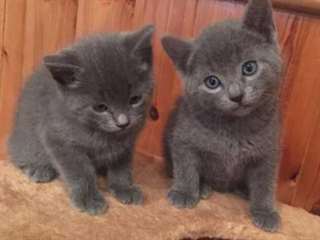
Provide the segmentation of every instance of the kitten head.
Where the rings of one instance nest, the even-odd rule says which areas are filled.
[[[188,100],[200,108],[216,114],[219,113],[224,115],[239,116],[243,116],[247,115],[267,101],[276,99],[279,82],[279,77],[281,70],[281,60],[279,55],[275,29],[272,14],[272,7],[269,0],[252,0],[249,4],[245,15],[242,21],[225,21],[209,27],[203,31],[199,38],[193,41],[187,41],[168,36],[162,39],[162,43],[165,50],[174,63],[183,78],[185,87],[185,93]]]
[[[89,37],[80,41],[71,47],[63,50],[57,54],[48,56],[44,58],[44,65],[49,71],[56,83],[63,103],[61,107],[66,114],[70,114],[83,123],[92,128],[109,132],[116,132],[125,130],[138,125],[144,122],[145,113],[150,101],[153,87],[152,72],[152,47],[151,40],[154,29],[152,26],[148,26],[138,31],[127,33],[104,34]]]

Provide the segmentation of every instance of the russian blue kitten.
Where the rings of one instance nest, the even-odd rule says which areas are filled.
[[[9,140],[9,150],[13,163],[35,182],[48,182],[60,175],[68,188],[73,205],[90,214],[101,214],[106,210],[107,204],[96,186],[96,172],[101,169],[107,169],[109,191],[121,202],[127,204],[138,204],[143,202],[142,192],[133,183],[131,171],[132,152],[137,135],[144,124],[152,93],[153,86],[152,71],[152,50],[151,41],[153,30],[151,25],[136,32],[126,33],[102,34],[89,37],[80,41],[56,54],[45,57],[43,63],[34,73],[24,87],[18,106],[14,127]]]
[[[176,66],[184,81],[184,94],[178,101],[175,109],[172,113],[167,126],[164,139],[165,153],[169,170],[173,172],[173,185],[168,195],[169,201],[178,208],[194,207],[201,197],[207,197],[211,188],[217,191],[235,191],[249,194],[250,204],[250,209],[254,224],[267,231],[276,231],[280,223],[280,218],[275,207],[274,194],[279,156],[279,122],[278,95],[280,83],[281,63],[272,14],[272,7],[269,0],[252,0],[249,4],[245,15],[242,21],[225,21],[209,27],[194,41],[186,41],[171,37],[164,37],[162,41],[164,48]]]

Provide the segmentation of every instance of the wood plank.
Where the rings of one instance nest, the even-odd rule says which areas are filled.
[[[17,97],[21,88],[22,82],[21,80],[22,76],[23,54],[25,22],[25,13],[26,1],[20,0],[12,0],[6,1],[5,8],[4,34],[2,50],[2,66],[0,78],[3,80],[1,87],[0,112],[1,119],[0,138],[0,159],[3,159],[6,153],[6,142],[9,130],[11,127],[13,114]]]
[[[298,143],[294,142],[300,140],[295,137],[293,137],[289,134],[294,133],[286,125],[290,123],[290,119],[294,117],[296,113],[292,112],[289,99],[292,99],[292,89],[295,85],[295,81],[297,81],[296,67],[300,59],[299,54],[301,47],[299,44],[300,40],[301,19],[299,17],[283,12],[277,12],[276,18],[279,36],[279,40],[282,50],[282,54],[284,62],[283,71],[283,83],[281,95],[282,99],[283,125],[282,131],[283,141],[282,147],[283,155],[279,173],[278,196],[283,202],[290,203],[295,192],[296,186],[296,177],[300,170],[302,163],[302,158],[295,157],[295,152],[303,151],[300,147],[296,151],[291,147]],[[289,142],[293,141],[293,143]]]
[[[317,127],[315,130],[313,135],[310,140],[310,144],[308,153],[306,154],[305,161],[302,167],[300,175],[298,181],[296,194],[293,200],[293,204],[304,208],[309,211],[317,209],[320,214],[320,157],[319,159],[320,153],[319,143],[320,141],[320,115],[319,113]]]
[[[24,47],[23,75],[23,79],[30,74],[39,63],[42,57],[46,54],[54,52],[59,49],[60,49],[73,42],[75,35],[75,29],[77,13],[77,2],[72,0],[57,0],[53,1],[41,0],[28,0],[26,4],[26,12],[25,23],[28,27],[25,32],[24,39],[27,44]]]
[[[300,204],[302,200],[301,197],[305,198],[306,196],[300,181],[302,176],[309,173],[304,171],[306,165],[311,159],[307,158],[310,150],[310,141],[319,122],[318,118],[320,97],[319,93],[320,87],[318,79],[318,75],[316,70],[319,63],[320,49],[315,49],[320,38],[319,31],[319,20],[305,17],[301,17],[296,23],[292,32],[294,36],[284,45],[284,49],[288,47],[291,52],[291,58],[289,58],[286,83],[284,87],[289,84],[291,86],[285,90],[290,92],[285,100],[286,108],[284,114],[284,154],[280,174],[281,180],[285,179],[289,185],[296,187],[295,184],[298,186],[295,191],[292,201],[293,204]]]
[[[89,0],[78,0],[79,4],[76,33],[77,38],[88,34],[89,33],[112,31],[123,31],[130,30],[132,27],[133,19],[134,15],[135,1],[131,0]]]
[[[155,87],[153,99],[153,105],[159,114],[159,119],[156,121],[154,121],[149,118],[147,122],[146,127],[141,134],[137,143],[137,151],[146,155],[154,157],[160,156],[160,154],[155,154],[153,149],[154,147],[160,139],[155,138],[154,135],[155,128],[157,127],[158,123],[162,118],[162,113],[159,111],[157,103],[157,90],[159,82],[158,75],[158,68],[161,61],[160,59],[161,55],[160,46],[161,45],[159,40],[161,32],[165,26],[159,27],[156,23],[156,14],[159,10],[159,5],[168,6],[168,2],[167,0],[161,3],[158,1],[138,0],[136,5],[134,22],[136,27],[140,27],[147,24],[152,24],[156,26],[156,30],[155,35],[153,41],[153,59],[154,73]],[[164,14],[162,24],[166,25],[166,16]]]
[[[318,0],[272,0],[273,6],[276,8],[286,10],[291,12],[293,11],[308,14],[316,15],[320,15],[320,1]],[[237,0],[235,1],[248,2],[248,0],[247,0]]]
[[[311,14],[320,15],[320,1],[318,0],[273,0],[274,4],[275,7],[292,11],[296,11],[304,13]]]
[[[0,78],[4,80],[1,98],[1,110],[2,124],[0,130],[0,139],[1,153],[4,154],[5,150],[5,142],[10,131],[12,123],[16,101],[20,93],[21,88],[26,78],[33,70],[37,65],[45,54],[56,51],[58,49],[73,41],[75,33],[75,28],[77,9],[77,2],[70,0],[58,0],[54,1],[40,0],[31,0],[25,1],[19,0],[7,1],[5,26],[4,47],[5,54],[3,63],[4,65]]]
[[[156,121],[149,121],[147,128],[141,136],[138,146],[139,152],[146,152],[158,158],[162,155],[162,140],[163,130],[170,112],[177,96],[180,95],[180,81],[177,77],[175,69],[168,57],[162,49],[161,43],[160,41],[161,37],[167,34],[172,34],[183,37],[190,36],[192,35],[193,26],[197,2],[192,0],[182,1],[163,1],[159,5],[160,1],[147,2],[146,8],[146,16],[144,22],[151,22],[155,24],[157,31],[155,35],[154,50],[155,63],[154,66],[156,83],[156,87],[153,104],[158,111],[160,118]],[[166,18],[166,22],[162,20]]]
[[[3,65],[3,53],[2,48],[3,50],[4,35],[5,17],[6,10],[5,8],[6,0],[0,0],[0,73],[1,73]],[[3,79],[4,78],[0,78],[0,100],[1,98],[2,91],[1,87]],[[0,110],[1,108],[1,103],[0,105]]]

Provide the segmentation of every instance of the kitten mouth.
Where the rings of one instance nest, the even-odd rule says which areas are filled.
[[[253,109],[251,105],[238,104],[238,106],[237,106],[233,109],[231,113],[236,116],[244,116],[249,114],[250,112],[251,114],[252,109]]]

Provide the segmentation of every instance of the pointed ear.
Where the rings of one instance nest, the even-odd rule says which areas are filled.
[[[167,36],[162,38],[162,43],[163,47],[168,55],[180,71],[184,72],[188,69],[186,69],[188,61],[189,58],[194,48],[193,43],[188,41],[183,40],[169,36]]]
[[[135,32],[129,33],[125,36],[125,44],[129,50],[132,56],[140,61],[142,69],[146,70],[151,68],[153,55],[152,54],[152,38],[154,31],[154,26],[150,25],[148,25],[139,30]]]
[[[74,57],[72,57],[66,53],[62,52],[60,53],[46,56],[43,60],[44,64],[51,74],[54,80],[55,80],[62,86],[70,88],[76,88],[79,84],[79,82],[78,75],[83,72],[83,69],[75,64],[76,61]]]
[[[267,41],[271,42],[275,40],[275,28],[272,11],[272,4],[270,0],[250,0],[250,1],[247,7],[246,12],[243,19],[243,23],[244,27],[250,30],[258,33],[265,37]]]

